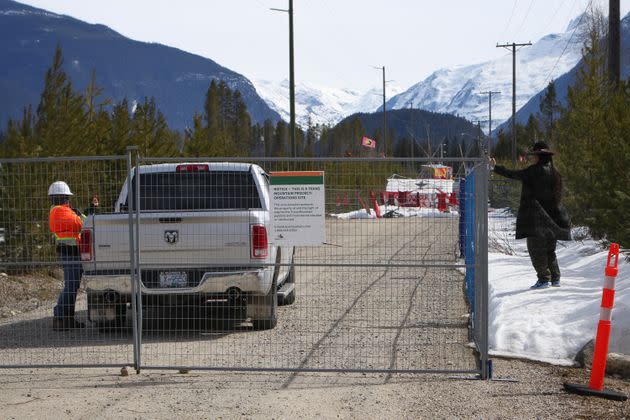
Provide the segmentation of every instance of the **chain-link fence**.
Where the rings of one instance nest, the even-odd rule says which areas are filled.
[[[66,181],[74,195],[70,197],[68,207],[87,214],[90,219],[98,216],[95,212],[112,213],[121,186],[128,173],[127,155],[103,158],[51,158],[0,160],[0,225],[3,235],[0,242],[0,352],[0,366],[99,366],[133,364],[132,336],[125,334],[104,336],[95,328],[73,328],[58,326],[59,331],[53,330],[53,309],[64,287],[64,273],[57,248],[49,230],[49,219],[52,203],[48,193],[49,185],[55,181]],[[76,320],[87,321],[87,302],[85,288],[76,295]],[[97,210],[87,208],[94,195],[98,197],[100,204]],[[75,295],[66,289],[65,298],[72,300]],[[128,268],[130,263],[129,249],[124,256]],[[80,269],[78,262],[69,268]]]
[[[509,255],[514,255],[516,251],[514,250],[512,245],[515,237],[515,218],[518,208],[520,199],[521,183],[518,181],[495,176],[488,182],[488,189],[489,205],[491,209],[488,220],[492,233],[488,238],[488,245],[491,252],[497,252]]]
[[[182,160],[141,158],[129,156],[87,159],[2,161],[2,266],[6,274],[0,281],[2,292],[22,282],[32,282],[25,297],[16,292],[1,296],[6,307],[23,300],[36,306],[2,314],[0,363],[3,367],[45,365],[132,365],[139,368],[185,368],[227,370],[450,372],[487,374],[487,293],[486,196],[487,170],[480,160],[465,159],[440,165],[421,159],[304,159]],[[75,324],[53,331],[53,306],[63,283],[55,248],[50,238],[48,185],[55,180],[65,180],[75,192],[70,203],[85,206],[94,193],[98,193],[102,204],[85,219],[80,242],[83,273],[76,306]],[[316,244],[288,243],[277,234],[273,194],[281,176],[292,176],[307,194],[299,199],[318,201],[310,192],[320,185],[325,191],[321,205],[302,204],[305,213],[321,211],[326,238],[319,240],[323,233],[305,229],[300,240]],[[459,191],[459,182],[446,174],[426,178],[427,170],[465,165],[475,177],[474,189]],[[474,243],[474,259],[466,261],[461,256],[460,203],[463,199],[473,211],[473,228],[464,231],[465,241]],[[466,287],[475,289],[475,312],[466,296]],[[476,281],[467,287],[464,274],[474,268]],[[36,285],[38,280],[51,283],[48,289]]]

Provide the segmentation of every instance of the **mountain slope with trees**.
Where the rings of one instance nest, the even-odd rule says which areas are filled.
[[[360,141],[364,135],[374,139],[377,143],[376,153],[381,155],[403,157],[426,157],[439,156],[441,152],[444,156],[457,157],[477,152],[477,138],[479,134],[479,128],[464,118],[444,113],[439,113],[416,109],[399,109],[386,112],[387,130],[387,144],[383,144],[383,112],[355,114],[346,118],[335,126],[322,132],[319,148],[322,154],[356,156],[365,155],[369,152],[361,146]]]
[[[70,17],[56,14],[8,0],[0,0],[0,59],[3,69],[0,73],[0,126],[4,126],[9,118],[18,118],[23,105],[36,104],[43,86],[42,77],[49,65],[56,46],[61,46],[64,53],[64,70],[71,78],[75,86],[83,88],[91,83],[93,71],[96,70],[96,84],[102,88],[105,95],[117,102],[127,98],[130,105],[143,103],[145,99],[153,97],[160,107],[164,117],[172,129],[181,130],[190,125],[191,117],[195,112],[201,112],[204,104],[204,94],[212,80],[224,81],[231,90],[239,91],[254,122],[262,123],[267,119],[276,122],[281,117],[260,98],[251,82],[243,76],[205,58],[163,45],[133,41],[102,25],[92,25]]]

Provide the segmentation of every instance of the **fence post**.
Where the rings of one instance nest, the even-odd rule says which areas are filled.
[[[476,165],[475,188],[476,212],[475,223],[476,228],[475,243],[475,290],[479,289],[477,296],[476,307],[478,323],[476,327],[479,332],[479,339],[477,344],[480,352],[481,374],[481,379],[491,379],[492,375],[491,362],[488,357],[488,308],[489,304],[488,299],[488,229],[487,225],[488,221],[488,169],[484,158]]]
[[[136,287],[137,326],[138,363],[137,372],[139,374],[141,366],[142,344],[142,326],[143,322],[142,297],[142,275],[140,251],[140,209],[141,205],[140,196],[141,181],[140,172],[140,167],[142,160],[140,155],[136,148],[135,186],[135,191],[134,189],[136,206],[135,210],[135,226],[136,238],[135,245]]]
[[[132,294],[131,300],[132,318],[133,343],[134,369],[139,372],[140,349],[138,343],[137,312],[136,298],[137,294],[136,271],[135,246],[133,213],[134,205],[134,196],[132,192],[133,163],[132,158],[133,151],[137,151],[137,146],[129,146],[127,149],[127,188],[128,204],[127,208],[128,216],[129,240],[130,282],[131,280]]]

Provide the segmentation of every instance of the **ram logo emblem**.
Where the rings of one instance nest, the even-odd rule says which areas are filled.
[[[179,234],[177,230],[169,230],[164,232],[164,241],[170,244],[174,244],[177,243],[179,238]]]

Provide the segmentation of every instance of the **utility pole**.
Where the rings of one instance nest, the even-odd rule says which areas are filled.
[[[410,101],[410,124],[411,128],[410,149],[410,157],[413,158],[415,157],[415,133],[414,120],[414,116],[413,101]]]
[[[290,98],[290,140],[291,156],[296,157],[295,128],[295,91],[294,68],[294,52],[293,19],[293,0],[289,0],[289,9],[284,9],[270,8],[270,10],[284,12],[288,13],[289,17],[289,80],[290,84],[289,88]]]
[[[382,85],[383,107],[383,148],[385,156],[387,156],[387,132],[386,109],[386,87],[385,70],[385,66],[382,66],[382,80],[383,87]]]
[[[609,79],[613,86],[618,86],[620,78],[620,0],[609,0],[609,16],[608,47],[608,73]]]
[[[481,125],[481,121],[479,121],[477,122],[478,126],[478,143],[479,155],[482,156],[484,155],[484,149],[482,145],[482,139],[481,141],[482,132]]]
[[[531,46],[531,42],[526,43],[497,44],[496,47],[499,48],[499,47],[509,49],[510,46],[512,53],[513,74],[512,91],[512,117],[511,121],[512,137],[512,156],[513,164],[516,164],[516,120],[515,122],[516,107],[516,47]]]
[[[487,91],[485,92],[479,92],[483,95],[488,95],[489,111],[489,120],[488,118],[489,124],[489,129],[488,136],[491,136],[492,128],[492,95],[495,94],[499,94],[502,92],[498,91]]]

